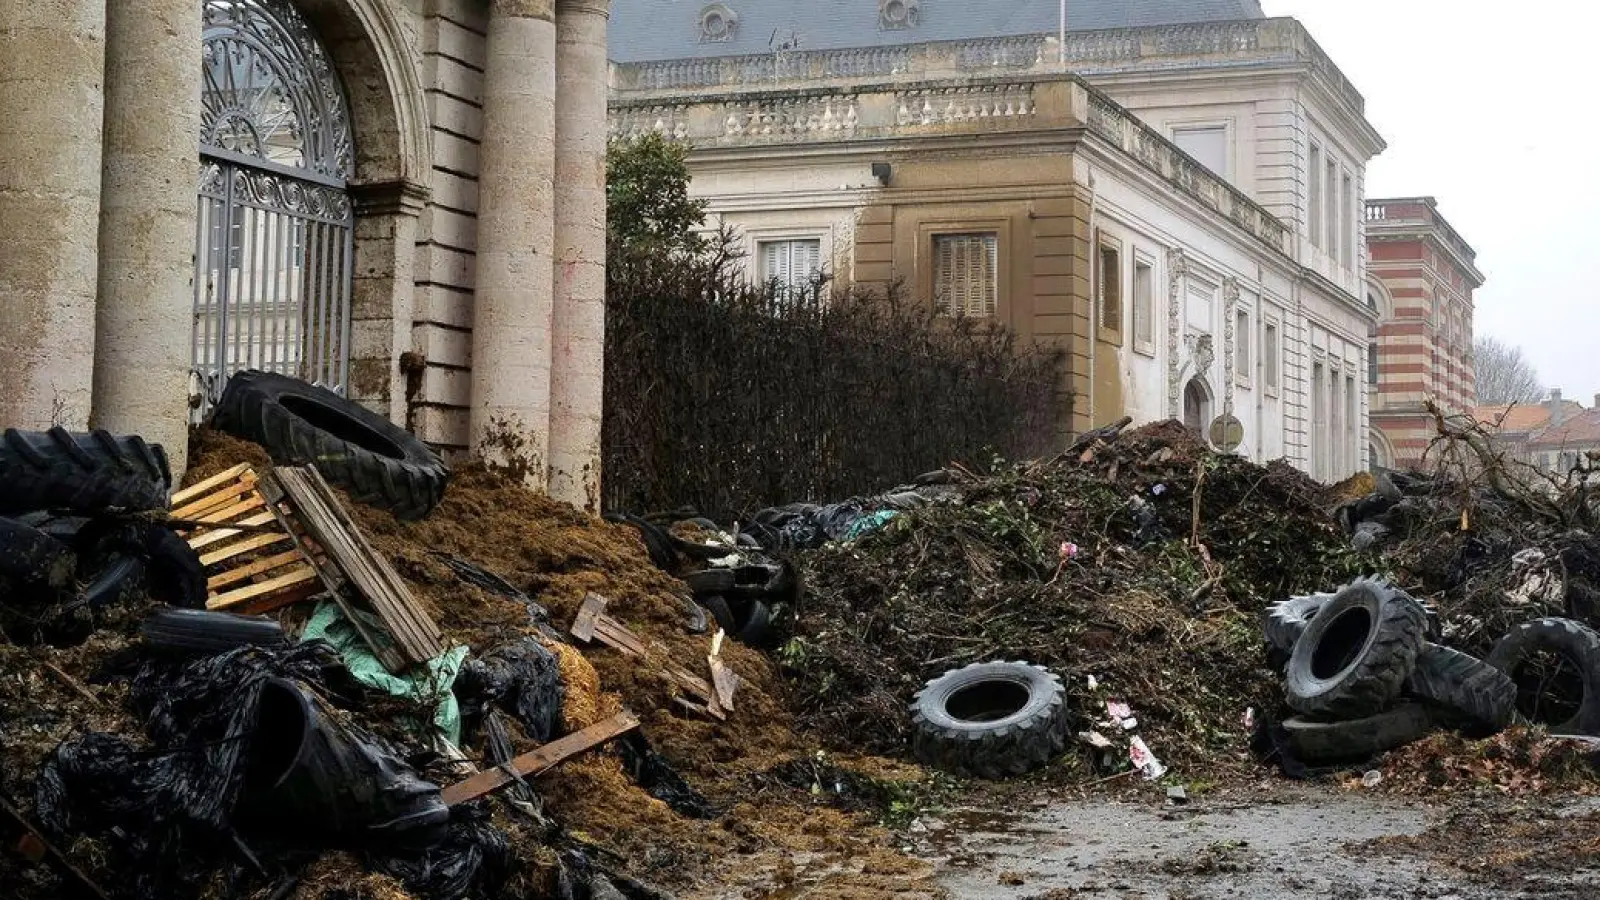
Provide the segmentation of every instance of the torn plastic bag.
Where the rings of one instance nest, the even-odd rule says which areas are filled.
[[[516,718],[528,738],[544,744],[564,732],[561,711],[565,693],[557,657],[536,638],[526,637],[516,642],[502,646],[466,662],[455,679],[455,693],[468,734],[475,733],[488,709],[497,708]]]
[[[261,685],[251,721],[248,764],[237,814],[239,823],[270,833],[294,836],[295,840],[319,846],[348,844],[425,849],[443,841],[450,812],[441,799],[439,788],[421,777],[371,736],[335,718],[330,707],[296,681],[273,677]]]
[[[431,723],[454,744],[460,745],[460,711],[452,687],[469,649],[465,647],[454,648],[403,675],[392,675],[376,657],[338,605],[329,600],[319,604],[302,632],[301,641],[324,640],[336,650],[351,674],[361,683],[371,688],[435,710]],[[382,624],[372,617],[369,624],[374,628],[383,629]]]
[[[497,897],[509,873],[511,853],[507,835],[490,823],[490,804],[479,801],[452,808],[445,838],[435,846],[421,851],[387,852],[371,851],[364,858],[369,867],[399,879],[410,893],[433,900],[458,900],[463,897]]]
[[[45,829],[63,840],[82,834],[96,837],[121,864],[116,870],[133,873],[132,896],[165,898],[191,892],[179,889],[205,870],[194,861],[207,855],[232,853],[230,820],[243,783],[257,699],[268,677],[285,676],[319,680],[339,666],[328,646],[319,643],[276,651],[248,647],[204,659],[177,661],[164,657],[145,659],[131,680],[130,702],[146,723],[152,747],[138,748],[119,736],[91,733],[61,743],[47,760],[35,782],[35,810]]]
[[[710,801],[692,787],[650,744],[641,731],[635,730],[615,740],[616,752],[620,757],[627,772],[640,787],[681,815],[697,819],[709,819],[719,814]]]
[[[550,617],[549,610],[503,578],[468,560],[443,551],[432,551],[432,555],[439,559],[463,581],[489,591],[518,601],[528,608],[531,620],[536,623],[549,623]]]

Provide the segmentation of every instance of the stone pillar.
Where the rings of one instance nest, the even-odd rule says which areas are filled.
[[[484,134],[480,150],[479,205],[472,344],[471,445],[489,464],[508,468],[532,488],[546,487],[549,451],[552,289],[555,56],[554,0],[491,0],[483,100]]]
[[[0,427],[44,428],[56,423],[82,431],[90,411],[94,347],[97,238],[100,195],[106,0],[0,0],[0,236]]]
[[[609,0],[557,0],[554,299],[553,304],[549,490],[551,496],[593,513],[599,513],[605,334],[606,166],[608,77],[607,34]]]
[[[197,193],[201,66],[201,0],[151,0],[144,3],[107,3],[106,32],[104,140],[99,237],[99,297],[96,314],[91,425],[118,433],[138,434],[163,446],[177,478],[186,462]]]

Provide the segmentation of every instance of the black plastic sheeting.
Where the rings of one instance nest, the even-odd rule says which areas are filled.
[[[640,787],[681,815],[697,819],[710,819],[720,814],[710,801],[692,787],[648,742],[642,732],[635,730],[616,740],[615,745],[627,772]]]
[[[259,701],[272,678],[331,701],[316,703],[323,738],[327,746],[343,745],[361,752],[321,757],[315,764],[353,767],[328,776],[407,773],[406,785],[419,784],[391,744],[347,722],[339,709],[361,709],[368,697],[326,643],[312,642],[286,649],[246,647],[208,658],[180,661],[158,655],[135,660],[129,700],[146,724],[151,747],[142,749],[121,736],[93,733],[62,743],[50,757],[36,779],[35,812],[46,831],[66,842],[78,834],[93,837],[107,849],[111,868],[125,876],[111,887],[117,897],[169,900],[217,893],[243,896],[264,885],[280,883],[328,848],[328,836],[243,817],[239,813],[273,799],[252,780]],[[369,867],[398,877],[417,896],[450,900],[468,896],[495,896],[506,877],[509,857],[508,838],[489,823],[487,802],[450,809],[448,827],[428,830],[429,848],[394,840],[392,831],[338,836],[361,853]],[[430,808],[438,799],[400,790],[400,802],[372,813],[359,810],[352,820],[363,823]],[[396,796],[391,785],[369,794]],[[356,765],[380,757],[384,766]]]
[[[505,645],[464,663],[457,676],[453,689],[461,708],[464,738],[476,733],[488,709],[497,708],[516,718],[529,739],[543,743],[561,735],[564,730],[560,713],[565,693],[556,656],[535,638],[527,638]]]

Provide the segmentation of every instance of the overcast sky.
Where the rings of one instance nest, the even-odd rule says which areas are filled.
[[[1600,131],[1593,114],[1600,59],[1593,37],[1600,14],[1588,0],[1530,0],[1474,4],[1451,0],[1261,0],[1267,15],[1297,17],[1365,97],[1368,116],[1389,146],[1367,169],[1367,197],[1435,196],[1441,211],[1475,250],[1487,284],[1476,293],[1476,330],[1523,347],[1547,384],[1588,405],[1600,388],[1600,157],[1594,142]]]

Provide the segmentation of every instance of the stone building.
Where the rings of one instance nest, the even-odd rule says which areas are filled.
[[[1476,406],[1471,415],[1489,430],[1497,448],[1509,458],[1526,464],[1542,472],[1564,474],[1585,460],[1587,453],[1600,453],[1600,393],[1593,396],[1594,405],[1586,409],[1578,402],[1563,398],[1561,389],[1552,389],[1546,400],[1525,404]]]
[[[1469,413],[1476,404],[1472,359],[1473,333],[1473,291],[1484,283],[1474,251],[1439,212],[1433,197],[1368,200],[1365,206],[1366,239],[1369,255],[1368,302],[1379,312],[1379,323],[1374,335],[1375,363],[1367,372],[1371,406],[1371,455],[1375,465],[1398,468],[1418,466],[1437,428],[1423,406],[1430,398],[1450,413]]]
[[[687,4],[655,0],[620,0],[612,41],[612,134],[659,130],[691,143],[692,191],[708,200],[713,221],[741,232],[755,278],[799,279],[820,268],[857,285],[902,284],[950,313],[994,318],[1026,337],[1068,351],[1071,369],[1060,389],[1061,429],[1074,432],[1130,415],[1140,422],[1175,416],[1257,459],[1285,457],[1321,478],[1337,479],[1366,465],[1367,393],[1361,386],[1375,316],[1364,300],[1362,187],[1365,165],[1384,145],[1364,116],[1363,100],[1297,21],[1265,18],[1252,0],[1075,0],[1064,44],[1054,3],[995,3],[981,13],[947,0],[832,0],[814,5],[745,0]]]
[[[187,423],[213,400],[229,372],[256,366],[316,380],[391,416],[442,447],[522,457],[534,485],[584,506],[597,498],[604,304],[604,158],[608,0],[0,0],[0,230],[0,426],[97,426],[159,440],[181,470]]]

